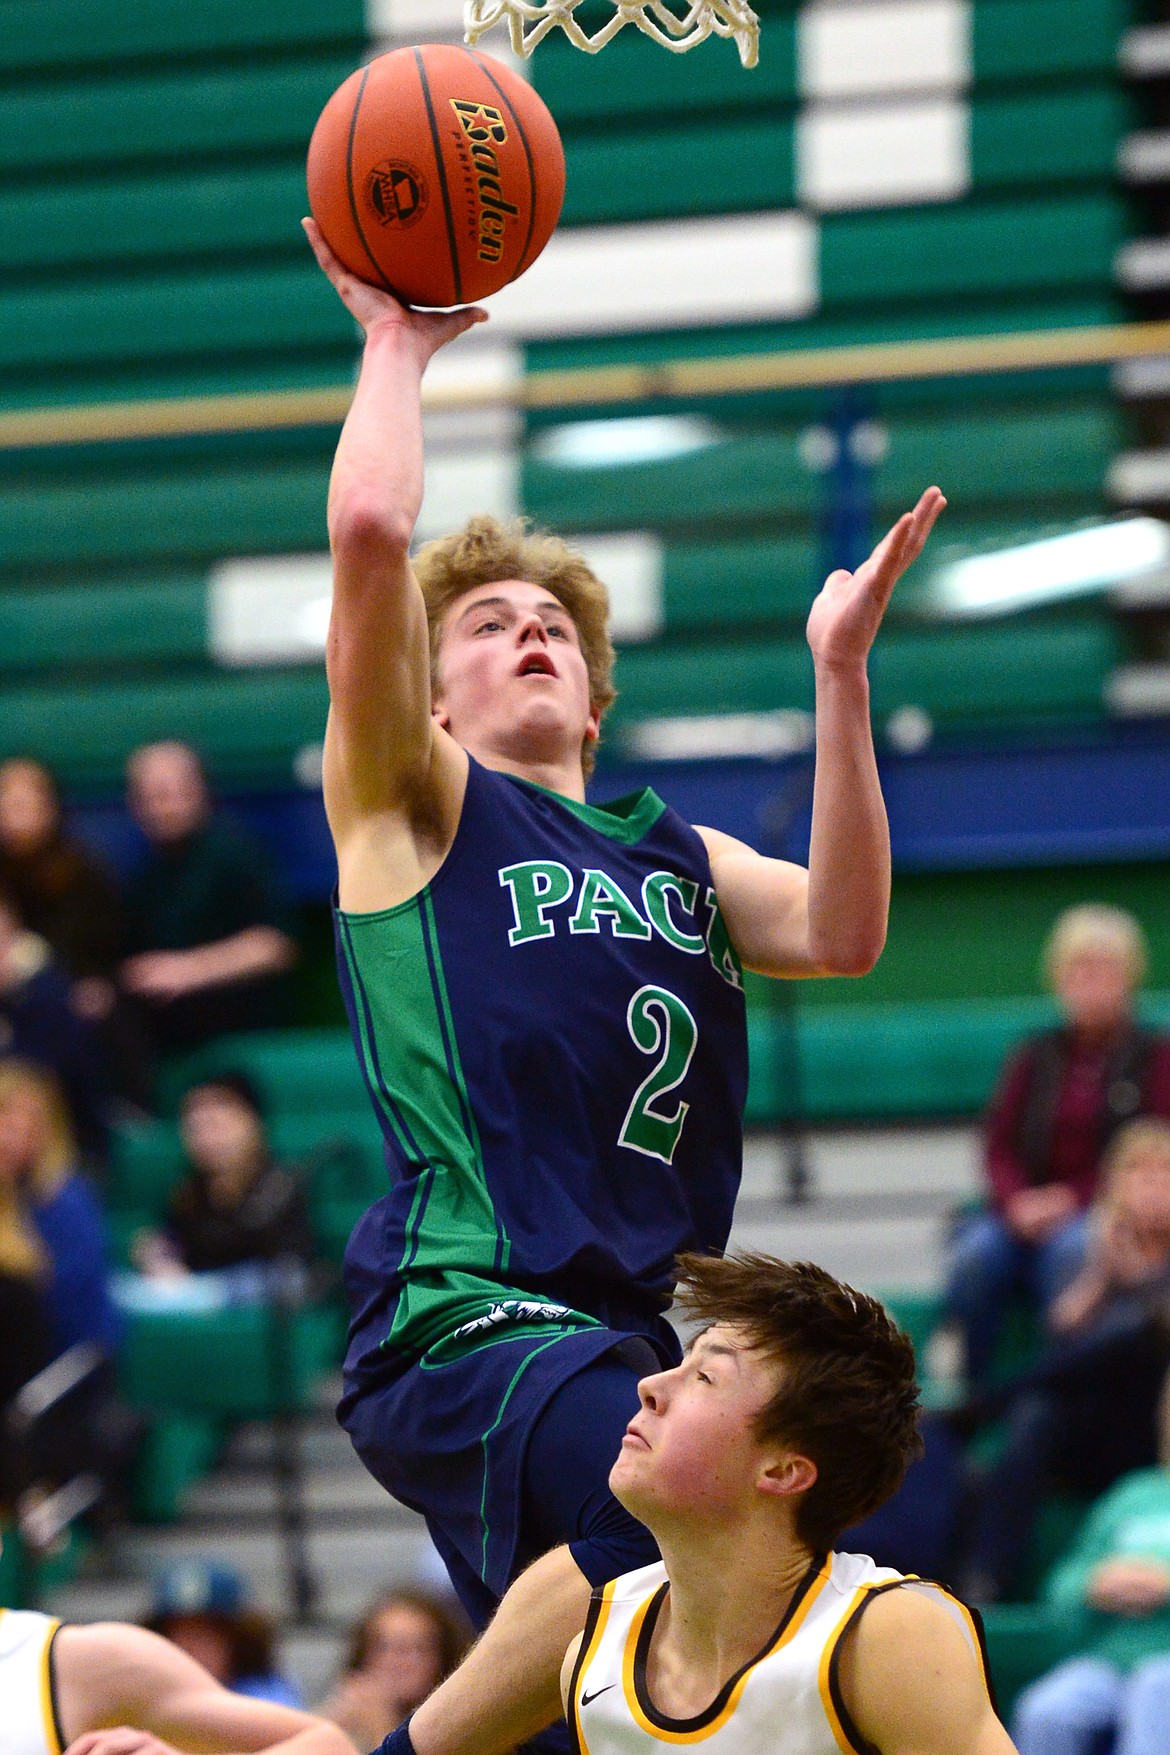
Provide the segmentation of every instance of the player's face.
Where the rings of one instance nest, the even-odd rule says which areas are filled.
[[[522,760],[559,761],[597,735],[598,717],[591,706],[587,666],[572,617],[548,590],[523,581],[510,580],[483,585],[462,595],[448,608],[441,633],[435,711],[438,721],[474,755],[498,753]]]
[[[776,1390],[776,1369],[748,1346],[744,1337],[733,1328],[717,1325],[699,1336],[679,1367],[642,1380],[639,1386],[640,1410],[630,1424],[610,1476],[610,1488],[625,1507],[652,1529],[679,1520],[732,1521],[754,1502],[757,1483],[770,1464],[771,1453],[756,1435],[756,1419]]]

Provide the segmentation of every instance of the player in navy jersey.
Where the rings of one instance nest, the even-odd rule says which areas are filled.
[[[409,559],[423,483],[420,382],[430,356],[484,313],[415,313],[346,273],[306,221],[317,259],[366,335],[362,372],[335,458],[328,508],[336,580],[327,656],[331,697],[323,785],[339,866],[337,933],[340,976],[357,1048],[386,1141],[392,1189],[358,1224],[346,1255],[346,1281],[353,1311],[341,1416],[368,1468],[399,1498],[422,1511],[464,1603],[480,1626],[501,1606],[475,1653],[410,1722],[418,1755],[509,1749],[558,1716],[558,1663],[596,1584],[654,1558],[653,1541],[607,1490],[610,1462],[637,1401],[637,1378],[677,1360],[677,1341],[663,1317],[678,1252],[724,1248],[738,1179],[747,1066],[741,966],[778,976],[864,973],[885,942],[890,849],[868,718],[867,655],[895,581],[920,551],[944,500],[931,488],[856,574],[834,573],[811,611],[808,630],[817,672],[817,762],[809,870],[763,857],[718,831],[692,829],[649,791],[602,809],[585,803],[585,783],[613,682],[604,588],[565,544],[487,519]]]

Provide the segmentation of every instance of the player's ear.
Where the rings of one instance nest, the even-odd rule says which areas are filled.
[[[817,1467],[811,1459],[798,1452],[784,1450],[763,1467],[757,1478],[756,1485],[758,1490],[768,1495],[783,1498],[806,1492],[814,1485],[818,1477]]]
[[[600,738],[600,730],[602,713],[600,708],[591,705],[588,721],[585,728],[584,739],[585,743],[597,743]]]

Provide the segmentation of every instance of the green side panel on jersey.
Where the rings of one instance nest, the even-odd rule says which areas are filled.
[[[399,1269],[406,1281],[387,1344],[419,1352],[475,1316],[501,1293],[499,1276],[506,1270],[509,1246],[487,1188],[478,1133],[466,1091],[440,959],[430,894],[427,890],[404,904],[376,913],[340,916],[344,955],[355,995],[363,1066],[379,1114],[409,1158],[425,1166],[418,1176]]]

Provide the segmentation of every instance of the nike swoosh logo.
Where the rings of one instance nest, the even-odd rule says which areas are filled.
[[[589,1694],[583,1692],[580,1701],[580,1706],[583,1708],[608,1690],[617,1684],[609,1684]]]

